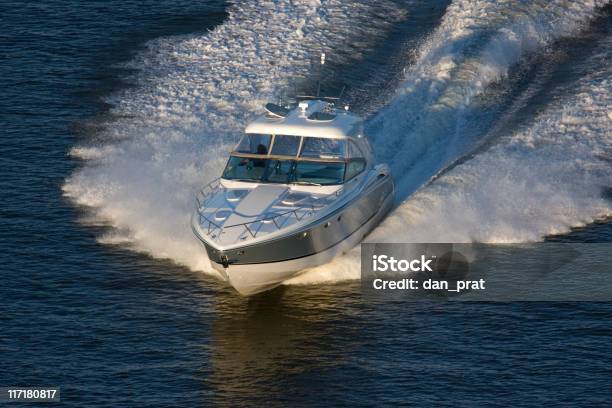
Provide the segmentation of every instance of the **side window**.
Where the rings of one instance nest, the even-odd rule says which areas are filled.
[[[354,141],[350,140],[349,144],[348,153],[349,158],[362,158],[365,156],[364,155],[359,147]]]
[[[362,172],[365,168],[366,164],[364,158],[357,158],[353,159],[350,159],[348,163],[346,168],[345,181],[348,181]]]
[[[366,145],[369,152],[373,154],[373,148],[368,138],[366,137],[364,137],[363,140],[365,141],[365,145]]]
[[[269,151],[271,140],[271,135],[257,134],[245,134],[234,151],[241,153],[260,154],[267,155]]]

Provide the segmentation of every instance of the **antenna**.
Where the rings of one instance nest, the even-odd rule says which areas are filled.
[[[318,73],[317,86],[317,90],[315,94],[298,94],[297,92],[298,90],[295,81],[294,86],[295,97],[298,101],[301,100],[305,100],[320,99],[328,102],[333,105],[337,103],[342,97],[345,91],[347,86],[343,84],[340,94],[337,96],[321,96],[321,90],[322,76],[324,67],[326,60],[326,55],[323,51],[320,55],[320,65]],[[311,58],[310,63],[311,70],[315,70],[314,69],[315,60]],[[331,75],[334,75],[333,71]]]
[[[318,98],[320,95],[321,84],[322,74],[323,67],[325,63],[325,53],[321,53],[320,56],[320,65],[318,82],[317,95]]]

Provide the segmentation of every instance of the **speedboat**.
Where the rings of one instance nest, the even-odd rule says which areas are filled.
[[[213,267],[241,294],[247,296],[273,288],[305,269],[324,264],[358,244],[379,223],[392,207],[394,196],[394,183],[387,165],[375,163],[372,147],[364,134],[362,118],[347,109],[337,108],[334,103],[321,99],[301,100],[289,106],[266,104],[266,113],[247,126],[241,140],[231,153],[221,177],[213,181],[198,193],[192,223],[194,233],[204,246]]]

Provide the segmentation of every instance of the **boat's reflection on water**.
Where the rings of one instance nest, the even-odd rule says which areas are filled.
[[[211,373],[207,380],[215,391],[215,397],[220,405],[249,401],[254,403],[274,400],[283,401],[292,400],[300,394],[302,399],[312,393],[311,385],[317,381],[317,371],[334,369],[359,343],[357,333],[349,333],[361,326],[354,321],[359,319],[360,299],[359,282],[338,285],[304,286],[282,286],[271,291],[247,298],[240,297],[230,290],[217,292],[215,306],[215,320],[212,326],[211,349]],[[355,342],[345,342],[350,337],[355,338]]]

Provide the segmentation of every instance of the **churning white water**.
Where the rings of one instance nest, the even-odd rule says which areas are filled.
[[[367,240],[400,242],[471,241],[505,242],[537,239],[610,213],[610,204],[601,198],[601,188],[610,185],[610,74],[600,56],[592,57],[593,73],[577,80],[572,90],[562,101],[553,101],[535,120],[424,186],[432,177],[474,146],[482,137],[465,118],[479,96],[488,93],[491,85],[504,80],[512,67],[528,54],[536,53],[559,38],[582,31],[604,1],[537,1],[519,5],[511,1],[453,1],[439,26],[421,46],[398,89],[388,99],[388,104],[367,121],[380,160],[390,163],[398,184],[398,195],[403,201]],[[122,245],[210,273],[211,269],[202,247],[193,236],[189,224],[195,191],[219,175],[229,149],[238,138],[246,122],[260,112],[264,103],[287,87],[290,77],[307,74],[311,57],[324,50],[342,64],[354,63],[384,39],[386,31],[405,16],[392,1],[320,1],[262,2],[230,6],[228,20],[205,35],[165,38],[154,41],[130,65],[137,70],[138,87],[110,97],[112,116],[95,142],[75,147],[70,153],[83,161],[83,166],[66,181],[63,192],[76,203],[92,209],[90,218],[113,226],[113,232],[99,238],[101,242]],[[330,264],[312,270],[292,281],[296,283],[359,278],[359,253],[357,249]]]
[[[232,5],[226,22],[204,35],[160,39],[150,43],[147,50],[129,64],[136,69],[137,88],[109,97],[114,117],[96,137],[97,142],[73,148],[70,154],[83,160],[84,166],[68,179],[63,188],[65,194],[77,203],[92,208],[96,219],[105,221],[114,227],[114,231],[100,238],[101,242],[122,244],[160,258],[168,258],[194,269],[212,271],[202,248],[192,235],[189,222],[196,191],[219,174],[231,146],[236,142],[248,120],[261,111],[264,103],[286,87],[290,78],[307,73],[312,55],[327,51],[337,63],[349,63],[375,45],[394,21],[404,17],[391,1],[338,1],[294,1],[256,2]]]

